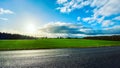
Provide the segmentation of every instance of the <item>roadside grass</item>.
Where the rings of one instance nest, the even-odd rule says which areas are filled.
[[[95,47],[99,47],[114,46],[120,46],[120,41],[113,41],[99,40],[95,40],[81,39],[37,39],[35,40],[0,40],[0,50],[17,50],[21,49],[19,50],[24,49],[47,49],[62,48],[84,48]]]

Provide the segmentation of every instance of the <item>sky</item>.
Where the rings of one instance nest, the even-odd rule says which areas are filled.
[[[66,37],[66,36],[73,37],[93,36],[108,35],[120,35],[120,0],[0,0],[0,32],[15,33],[21,34],[34,36],[39,37],[55,37],[59,36]]]

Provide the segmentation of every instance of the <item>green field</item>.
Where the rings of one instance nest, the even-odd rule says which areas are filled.
[[[39,39],[35,40],[0,40],[0,50],[10,50],[25,49],[45,49],[60,48],[80,48],[93,47],[97,47],[112,46],[119,46],[120,45],[120,41],[112,41],[98,40],[93,40],[79,39]]]

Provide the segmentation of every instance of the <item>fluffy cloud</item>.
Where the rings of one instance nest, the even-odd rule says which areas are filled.
[[[107,27],[114,24],[111,20],[104,20],[102,25],[103,27]]]
[[[101,24],[101,26],[105,27],[110,25],[106,25],[109,24],[111,22],[113,24],[112,20],[110,21],[107,20],[106,22],[105,18],[113,15],[114,15],[114,16],[118,14],[120,14],[120,4],[119,6],[120,0],[102,0],[104,1],[98,0],[68,0],[70,1],[66,1],[63,3],[59,3],[59,7],[57,9],[61,11],[59,12],[66,13],[70,13],[70,12],[75,10],[76,9],[81,9],[86,6],[90,6],[91,8],[95,8],[91,11],[93,11],[93,14],[89,17],[83,18],[82,20],[89,23],[97,23]],[[119,20],[119,17],[118,17],[113,20]]]
[[[66,0],[57,0],[58,5],[59,4],[62,4],[68,1]]]
[[[84,27],[80,24],[64,23],[60,22],[55,22],[57,23],[50,23],[46,24],[43,28],[40,29],[40,31],[48,33],[57,33],[70,34],[80,34],[83,33],[79,30],[84,28],[86,27]]]
[[[90,22],[92,20],[93,22],[96,21],[97,23],[101,23],[103,27],[104,27],[115,24],[112,22],[112,20],[104,20],[106,17],[109,17],[109,16],[116,15],[116,14],[120,14],[120,11],[119,8],[120,8],[119,2],[120,3],[120,0],[114,0],[114,1],[113,0],[105,0],[103,2],[100,2],[99,0],[96,1],[96,0],[93,1],[93,3],[91,5],[92,7],[98,7],[93,10],[94,13],[93,16],[89,19]],[[96,4],[99,3],[99,4]],[[94,2],[95,2],[95,3]],[[94,4],[93,4],[94,3]]]
[[[80,0],[69,0],[71,1],[63,0],[57,0],[57,3],[63,6],[58,7],[58,11],[59,9],[60,11],[65,13],[70,12],[73,10],[83,8],[85,6],[90,5],[92,7],[96,7],[94,10],[94,15],[102,15],[107,16],[120,13],[119,9],[120,7],[119,2],[120,4],[120,0],[105,0],[101,2],[101,0],[84,0],[86,1]]]
[[[83,18],[83,21],[87,22],[91,20],[93,20],[89,17],[85,17],[87,18]]]
[[[60,12],[64,13],[68,13],[75,9],[79,9],[85,6],[90,4],[91,2],[91,0],[86,1],[80,0],[76,0],[64,1],[64,3],[59,2],[59,0],[57,0],[58,4],[63,6],[58,7],[57,9],[61,11]],[[60,0],[60,1],[61,1],[62,0]]]
[[[0,14],[13,14],[14,12],[10,10],[6,9],[0,8]]]
[[[101,2],[101,0],[93,0],[90,6],[93,7],[97,6],[96,7],[98,8],[102,6],[109,1],[107,0],[105,0]]]
[[[49,23],[45,25],[45,26],[40,28],[39,31],[39,32],[51,35],[58,36],[71,36],[76,37],[80,36],[78,37],[82,36],[86,36],[99,35],[109,35],[116,34],[120,34],[120,29],[119,31],[120,27],[120,26],[115,26],[110,28],[106,28],[99,30],[94,29],[91,27],[92,28],[88,27],[90,28],[86,27],[82,26],[84,25],[78,24],[68,23],[60,22],[57,22],[53,23]]]
[[[119,6],[120,0],[110,0],[106,2],[105,2],[102,7],[101,7],[97,10],[95,11],[94,15],[99,16],[100,15],[104,16],[108,16],[116,14],[119,14],[120,12],[119,7],[120,9],[120,4]],[[106,1],[107,0],[105,0],[105,1]]]

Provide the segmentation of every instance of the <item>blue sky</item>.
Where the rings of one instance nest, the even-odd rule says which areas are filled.
[[[88,36],[107,35],[116,35],[120,34],[120,4],[119,6],[120,0],[0,0],[0,32],[18,33],[23,34],[31,35],[40,37],[41,36],[47,36],[51,37],[56,36],[79,36]]]

